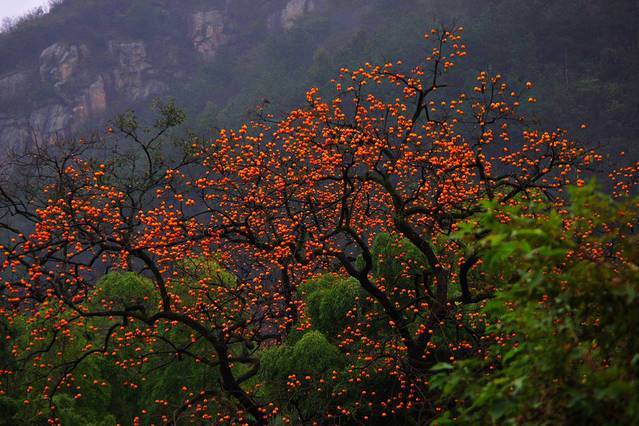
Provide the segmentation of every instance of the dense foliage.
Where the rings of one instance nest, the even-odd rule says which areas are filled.
[[[437,423],[576,424],[636,424],[639,420],[637,406],[639,362],[638,342],[633,332],[639,318],[637,298],[639,285],[637,264],[639,253],[636,232],[639,205],[637,198],[617,201],[593,191],[594,184],[586,188],[572,191],[566,211],[547,214],[546,206],[532,205],[523,210],[489,205],[476,224],[460,232],[460,237],[473,239],[484,251],[482,272],[490,279],[502,283],[494,298],[481,309],[485,330],[492,338],[486,343],[484,357],[436,366],[441,372],[432,383],[455,403]]]
[[[531,83],[510,86],[501,75],[481,71],[467,89],[452,74],[467,55],[461,28],[433,30],[426,35],[428,47],[423,63],[413,66],[393,61],[341,69],[330,90],[310,89],[305,104],[278,118],[263,110],[261,120],[218,131],[210,142],[193,136],[172,141],[169,130],[185,122],[184,114],[171,103],[158,106],[159,117],[153,128],[143,129],[133,114],[121,115],[106,138],[39,147],[12,162],[15,180],[0,187],[2,246],[2,357],[0,409],[8,424],[429,424],[636,422],[638,349],[634,331],[637,320],[637,199],[625,195],[613,199],[586,185],[583,176],[601,156],[581,146],[560,129],[542,130],[523,115],[536,102]],[[631,167],[614,174],[619,192],[632,192],[635,176]]]

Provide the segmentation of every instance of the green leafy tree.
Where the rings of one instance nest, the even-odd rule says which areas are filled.
[[[544,205],[532,205],[525,209],[511,209],[488,203],[477,223],[462,230],[459,235],[471,240],[481,236],[474,244],[483,251],[485,261],[480,269],[487,279],[498,282],[499,289],[493,299],[481,308],[481,317],[485,326],[486,347],[481,356],[450,364],[437,364],[433,385],[444,393],[442,403],[446,411],[436,424],[636,424],[639,420],[639,340],[635,337],[639,323],[639,240],[635,232],[639,217],[639,199],[615,201],[590,187],[573,190],[566,211],[548,213]]]

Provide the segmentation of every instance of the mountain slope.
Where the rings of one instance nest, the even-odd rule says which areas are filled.
[[[639,78],[631,71],[639,65],[639,31],[635,24],[639,16],[639,3],[631,1],[570,0],[559,2],[544,0],[488,0],[484,2],[460,0],[62,0],[46,15],[33,17],[0,36],[0,142],[1,146],[23,145],[34,137],[42,139],[85,132],[101,127],[106,119],[130,107],[145,112],[154,97],[172,97],[189,112],[190,126],[202,131],[213,127],[237,123],[255,105],[265,98],[280,111],[300,102],[307,87],[326,84],[341,66],[391,59],[417,60],[424,55],[421,36],[428,28],[442,22],[465,25],[470,54],[463,73],[469,82],[477,70],[500,72],[511,79],[536,82],[541,107],[538,114],[550,128],[560,124],[578,130],[582,122],[590,125],[578,135],[590,143],[607,146],[604,151],[627,150],[630,157],[639,158],[636,146],[639,117]]]

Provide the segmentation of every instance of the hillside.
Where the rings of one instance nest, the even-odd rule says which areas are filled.
[[[473,59],[464,66],[470,79],[477,70],[501,70],[510,79],[535,82],[544,107],[539,116],[549,128],[561,123],[576,129],[584,122],[590,126],[578,136],[608,152],[627,151],[632,158],[639,158],[636,133],[639,128],[639,80],[635,72],[639,58],[638,2],[581,0],[554,2],[543,0],[491,0],[486,2],[425,0],[183,0],[64,0],[56,2],[49,13],[24,20],[0,36],[0,143],[3,147],[21,146],[34,137],[41,139],[87,132],[103,127],[105,120],[130,107],[145,112],[154,98],[174,98],[188,113],[190,127],[202,132],[217,126],[236,123],[265,98],[278,110],[284,110],[297,103],[307,87],[326,84],[340,67],[397,56],[410,61],[423,56],[422,34],[437,23],[462,23],[466,28],[466,37]]]

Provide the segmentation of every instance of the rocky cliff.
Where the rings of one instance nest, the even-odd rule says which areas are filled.
[[[253,26],[253,32],[264,34],[291,31],[304,17],[324,11],[328,3],[324,0],[270,0],[256,1],[234,0],[202,2],[186,0],[155,3],[153,11],[164,17],[157,25],[172,25],[170,37],[157,38],[162,31],[151,31],[147,34],[120,26],[100,29],[98,40],[85,40],[60,28],[59,39],[51,39],[47,46],[35,52],[25,51],[24,56],[38,56],[23,64],[0,64],[0,145],[4,147],[21,145],[34,138],[45,140],[55,137],[63,137],[92,127],[111,115],[159,96],[173,96],[189,78],[189,70],[216,61],[219,50],[226,45],[236,45],[236,50],[251,48],[242,37],[246,38],[248,25]],[[59,16],[69,24],[73,24],[72,8],[77,14],[86,13],[74,0],[68,0],[55,7],[49,14],[39,18],[45,25]],[[117,2],[105,2],[113,5],[111,11],[115,16],[120,11],[136,13],[135,9],[125,9]],[[0,43],[12,43],[11,34],[0,36]]]

